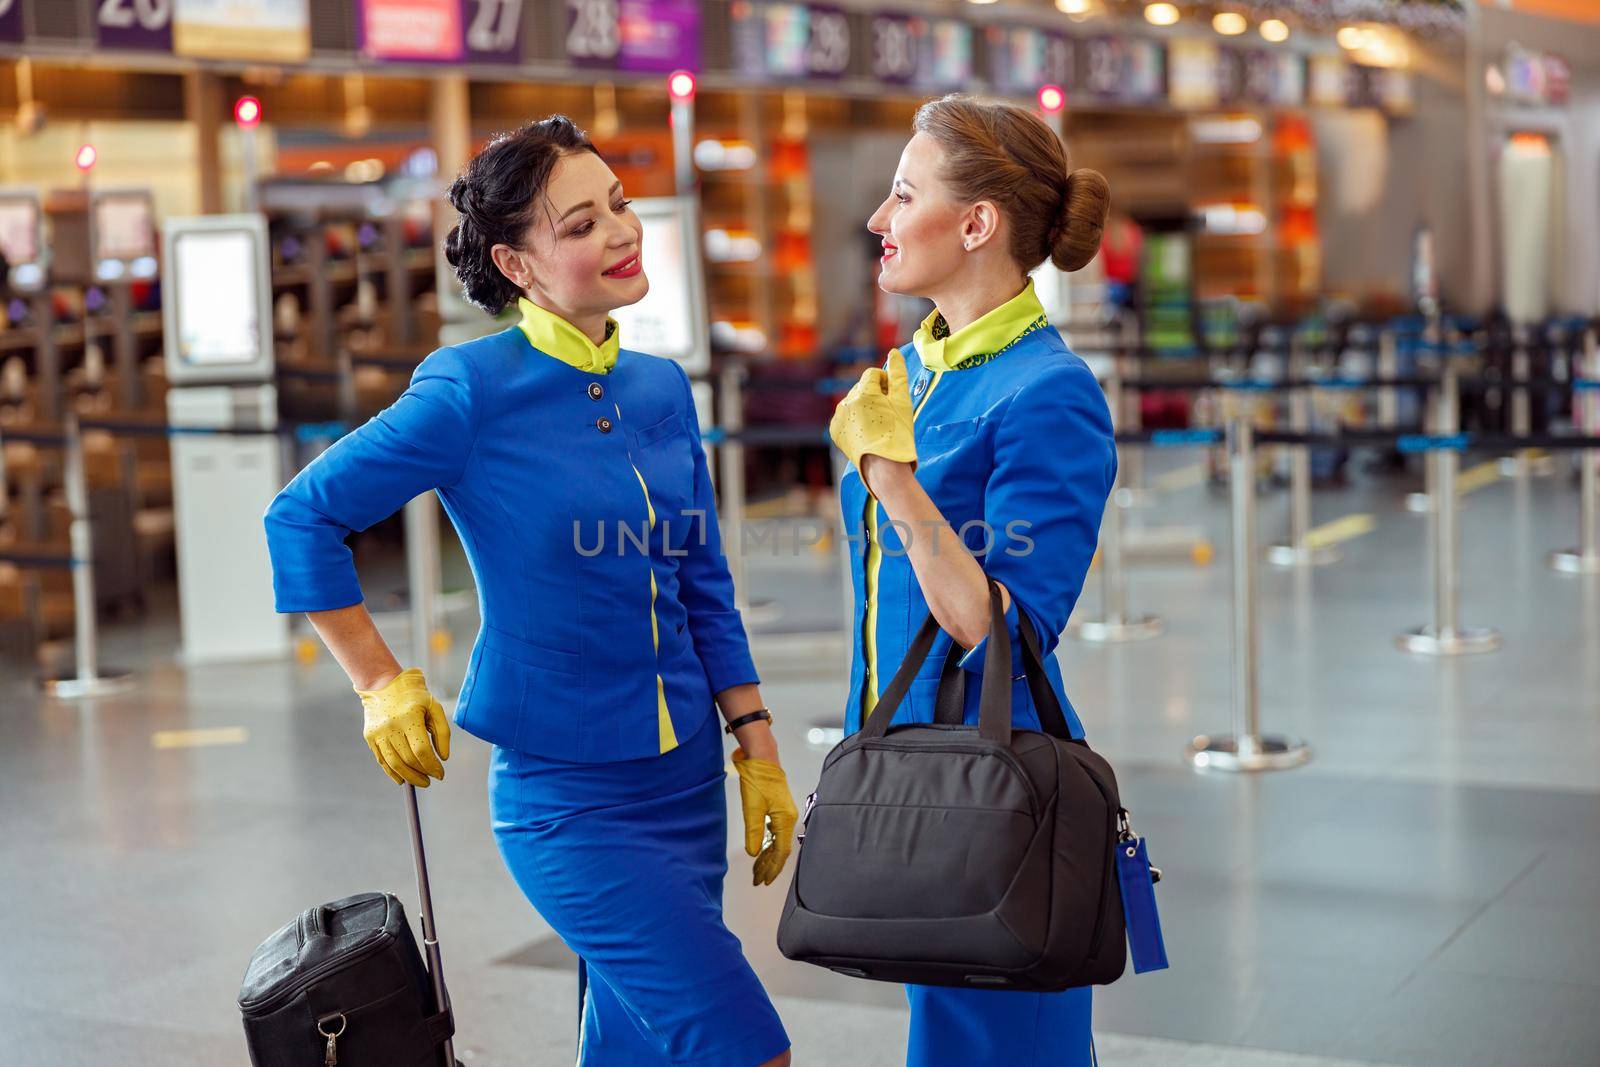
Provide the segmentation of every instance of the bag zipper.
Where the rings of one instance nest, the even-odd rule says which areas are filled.
[[[1039,816],[1040,802],[1034,787],[1014,753],[1002,746],[983,744],[954,745],[947,743],[936,743],[917,741],[897,741],[888,736],[864,741],[858,750],[870,747],[888,748],[896,751],[943,752],[997,757],[1010,766],[1025,788],[1032,808],[1031,814],[1037,822]]]
[[[263,1010],[302,991],[317,980],[327,974],[373,955],[387,946],[392,940],[385,931],[379,930],[374,937],[344,954],[329,959],[300,975],[292,982],[278,988],[256,1000],[240,1003],[241,1011],[256,1011]]]
[[[796,837],[797,847],[803,845],[810,817],[817,801],[817,792],[813,791],[807,796],[801,818],[799,831]]]
[[[1116,828],[1124,822],[1128,810],[1113,801],[1109,788],[1086,763],[1075,761],[1101,793],[1108,806],[1115,804],[1115,815],[1108,835],[1111,839],[1110,845],[1106,850],[1099,902],[1097,909],[1095,925],[1092,932],[1089,956],[1095,960],[1099,956],[1104,938],[1105,899],[1109,882],[1114,877],[1113,862],[1118,840]]]

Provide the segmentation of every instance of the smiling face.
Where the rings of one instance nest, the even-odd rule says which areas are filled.
[[[904,148],[890,193],[868,221],[868,229],[882,238],[883,248],[879,286],[887,292],[911,296],[928,296],[939,291],[964,264],[966,254],[964,226],[971,207],[956,200],[938,174],[938,164],[942,156],[936,141],[919,131]]]
[[[498,244],[494,249],[495,262],[506,276],[540,306],[559,315],[592,335],[592,323],[601,322],[612,310],[639,302],[650,288],[641,264],[642,226],[614,173],[598,155],[585,150],[564,155],[555,165],[543,193],[533,204],[533,221],[526,232],[521,250]]]

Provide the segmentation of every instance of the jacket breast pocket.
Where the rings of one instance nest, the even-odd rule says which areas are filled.
[[[632,445],[633,461],[644,480],[650,499],[658,519],[675,519],[694,503],[695,464],[688,429],[681,414],[675,412],[663,419],[634,432]]]
[[[982,516],[983,495],[992,465],[987,436],[983,431],[985,420],[982,416],[919,428],[916,441],[918,456],[917,479],[951,525],[958,530],[965,521]]]
[[[982,416],[921,427],[916,437],[919,466],[922,462],[934,460],[962,449],[964,443],[976,433],[982,421]]]

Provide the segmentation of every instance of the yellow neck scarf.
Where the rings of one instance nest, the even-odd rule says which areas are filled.
[[[596,346],[589,337],[565,319],[535,304],[525,297],[519,297],[518,306],[522,315],[519,327],[534,348],[581,370],[598,374],[608,374],[616,362],[620,346],[619,329],[615,320],[608,317],[606,338],[601,345]]]
[[[958,331],[951,333],[942,313],[935,309],[923,322],[912,339],[924,366],[935,371],[960,370],[981,365],[996,357],[1023,336],[1049,325],[1045,312],[1035,293],[1033,281],[1031,277],[1019,294]]]

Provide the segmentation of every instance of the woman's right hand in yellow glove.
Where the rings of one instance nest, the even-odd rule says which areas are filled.
[[[830,421],[829,432],[832,441],[860,471],[863,454],[874,454],[915,467],[916,453],[912,427],[913,407],[908,385],[908,373],[903,356],[897,348],[890,351],[886,368],[868,368],[837,407]]]
[[[450,726],[441,704],[429,691],[420,669],[408,668],[382,687],[369,691],[356,688],[365,710],[364,736],[380,767],[398,784],[408,783],[423,788],[429,786],[429,776],[443,780],[444,772],[442,761],[449,758]]]

